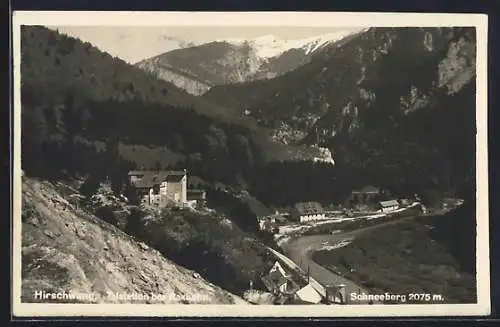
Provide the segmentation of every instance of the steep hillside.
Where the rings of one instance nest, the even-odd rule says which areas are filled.
[[[237,295],[241,295],[249,288],[249,281],[254,281],[254,288],[265,288],[259,281],[260,277],[273,262],[273,258],[269,253],[265,246],[277,247],[270,238],[264,242],[258,238],[257,213],[252,210],[259,201],[252,199],[254,203],[247,205],[249,197],[240,200],[234,195],[214,203],[215,197],[211,190],[207,192],[208,208],[201,208],[197,210],[166,207],[158,211],[154,208],[132,206],[120,195],[115,194],[108,183],[103,183],[93,192],[88,193],[88,183],[85,182],[80,188],[85,197],[80,198],[79,206],[93,213],[99,218],[117,227],[154,248],[176,263],[198,272],[209,281]],[[74,193],[79,193],[66,183],[64,193],[74,198]],[[213,205],[218,203],[219,207]]]
[[[262,160],[318,157],[322,154],[316,149],[305,147],[282,146],[271,141],[267,130],[256,125],[251,118],[235,115],[234,111],[210,104],[206,100],[190,95],[171,84],[155,78],[149,74],[101,51],[91,45],[42,27],[32,26],[23,26],[21,36],[21,73],[23,168],[32,175],[48,178],[60,177],[77,173],[84,175],[94,173],[101,175],[121,173],[136,166],[150,168],[180,165],[192,167],[201,176],[229,183],[234,182],[242,169]],[[53,162],[54,157],[60,158],[57,162]]]
[[[349,30],[340,32],[323,35],[302,40],[284,40],[268,35],[249,40],[219,40],[188,48],[174,50],[139,62],[135,65],[164,80],[172,83],[194,95],[201,95],[214,86],[263,79],[268,79],[283,74],[307,63],[318,52],[332,45],[354,32]]]
[[[35,291],[62,292],[77,294],[94,294],[94,298],[66,300],[67,302],[88,303],[216,303],[221,304],[246,303],[241,299],[208,282],[194,272],[176,265],[164,257],[158,252],[92,215],[74,204],[72,200],[62,195],[57,184],[34,179],[24,179],[22,186],[23,195],[22,224],[22,302],[47,302],[34,297]],[[136,299],[123,299],[108,297],[108,293],[136,296]],[[162,297],[153,300],[151,293]],[[144,295],[150,296],[149,301]]]
[[[180,108],[192,108],[201,113],[212,116],[218,116],[223,115],[227,120],[232,118],[224,114],[227,111],[200,98],[195,97],[169,83],[151,76],[142,70],[126,63],[120,59],[112,56],[88,43],[40,26],[21,26],[21,64],[22,84],[27,89],[32,88],[38,98],[44,98],[46,102],[58,104],[65,101],[65,90],[78,90],[81,96],[97,101],[112,100],[118,101],[135,100],[158,103]]]
[[[407,96],[411,91],[410,86],[420,87],[417,93],[448,86],[457,91],[475,75],[475,37],[473,29],[453,28],[372,28],[367,31],[351,37],[342,46],[329,48],[317,55],[312,62],[294,71],[271,80],[216,87],[206,94],[206,98],[218,103],[235,107],[246,106],[257,117],[263,120],[269,120],[269,125],[275,127],[273,120],[285,119],[292,127],[304,130],[309,120],[313,120],[313,116],[321,117],[324,113],[348,111],[350,101],[354,106],[358,100],[375,101],[379,92],[383,92],[397,86],[392,95],[399,101],[401,96]]]
[[[262,124],[275,130],[275,136],[288,141],[322,145],[329,148],[338,164],[350,165],[363,177],[388,186],[388,175],[401,187],[434,187],[439,184],[444,187],[450,186],[450,180],[456,182],[470,179],[474,170],[475,62],[475,30],[471,28],[372,28],[352,37],[340,47],[331,47],[300,68],[270,80],[215,87],[203,96],[211,101],[235,108],[245,107]],[[418,172],[418,176],[407,176],[410,171]]]

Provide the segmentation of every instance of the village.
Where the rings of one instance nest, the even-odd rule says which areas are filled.
[[[352,191],[347,205],[330,205],[323,207],[320,203],[312,201],[296,203],[290,208],[277,209],[267,214],[257,213],[256,217],[260,230],[272,234],[278,245],[283,242],[312,228],[325,224],[333,224],[350,221],[370,220],[388,216],[416,206],[424,215],[427,209],[421,204],[418,194],[411,198],[396,199],[387,195],[377,187],[371,186],[366,186],[360,189]],[[264,272],[261,281],[269,292],[255,291],[251,282],[245,296],[249,302],[257,304],[269,303],[278,304],[302,303],[317,304],[345,304],[345,297],[342,284],[336,285],[322,285],[311,279],[309,272],[302,271],[298,266],[288,260],[279,253],[275,253],[276,261],[269,271]],[[144,207],[160,209],[164,207],[170,206],[200,210],[207,208],[206,190],[198,188],[188,188],[188,170],[135,170],[128,173],[130,185],[134,188],[133,194],[129,194],[129,201]],[[325,248],[332,249],[348,245],[350,240],[344,240],[338,244],[324,244]]]

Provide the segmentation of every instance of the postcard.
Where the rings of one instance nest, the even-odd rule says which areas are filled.
[[[487,138],[487,14],[284,12],[69,12],[19,11],[13,13],[13,131],[14,143],[12,239],[12,315],[19,317],[361,317],[486,315],[490,313]]]

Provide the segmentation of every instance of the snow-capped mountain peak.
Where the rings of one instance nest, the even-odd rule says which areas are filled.
[[[326,45],[331,43],[336,42],[354,33],[351,29],[347,31],[342,31],[324,34],[317,36],[311,37],[304,39],[293,41],[293,48],[301,48],[305,50],[307,55],[317,50]]]
[[[345,37],[357,32],[359,30],[347,30],[343,31],[339,31],[301,39],[289,40],[283,39],[271,34],[265,35],[252,39],[226,39],[216,40],[218,41],[240,46],[245,43],[251,46],[254,50],[256,55],[261,58],[264,59],[270,58],[278,56],[287,51],[293,49],[303,49],[307,55],[317,50],[326,45],[340,40]]]
[[[198,46],[190,47],[185,47],[181,40],[170,38],[167,42],[175,43],[176,48],[186,48],[167,52],[159,56],[143,60],[137,66],[153,73],[158,77],[175,84],[193,94],[198,95],[205,93],[213,86],[234,83],[273,78],[295,69],[309,62],[313,56],[327,45],[332,45],[342,39],[356,32],[351,29],[300,39],[284,39],[272,34],[267,34],[252,38],[236,38],[206,39],[200,42]],[[287,52],[293,49],[297,51]]]

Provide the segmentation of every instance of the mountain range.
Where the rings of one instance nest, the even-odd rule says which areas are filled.
[[[40,26],[21,26],[21,156],[24,181],[23,229],[27,224],[23,263],[27,274],[26,294],[47,280],[47,274],[40,275],[31,263],[47,255],[33,250],[39,243],[54,245],[57,249],[47,263],[58,270],[72,272],[74,267],[55,265],[58,257],[64,258],[66,245],[73,244],[77,250],[95,245],[100,249],[92,255],[107,258],[96,268],[123,267],[124,261],[114,258],[129,247],[136,256],[144,253],[153,270],[136,269],[125,277],[132,279],[117,288],[113,279],[81,279],[80,283],[95,283],[103,290],[114,289],[130,291],[147,289],[155,278],[178,278],[180,284],[166,284],[164,290],[169,292],[181,285],[184,294],[199,288],[201,294],[215,294],[214,301],[231,303],[263,271],[273,262],[266,254],[263,238],[257,239],[257,217],[248,206],[241,206],[244,196],[260,202],[270,209],[290,207],[298,202],[315,201],[325,205],[345,203],[353,190],[366,185],[374,185],[393,197],[404,198],[420,194],[436,194],[462,198],[474,205],[475,193],[476,36],[474,28],[462,27],[430,28],[371,28],[337,39],[323,38],[295,43],[281,41],[269,36],[254,40],[225,40],[171,51],[165,55],[165,78],[158,72],[128,64],[90,44]],[[145,213],[135,211],[126,217],[134,226],[125,229],[177,263],[199,272],[204,280],[186,270],[175,273],[175,265],[128,237],[118,247],[107,244],[102,240],[122,234],[97,220],[90,212],[76,221],[78,231],[71,228],[71,221],[83,213],[60,196],[64,191],[53,187],[61,182],[81,185],[68,192],[73,195],[95,195],[102,183],[116,199],[126,191],[129,169],[187,169],[190,183],[194,180],[207,191],[207,201],[214,210],[202,216],[183,211],[167,211],[146,219]],[[448,219],[438,228],[451,236],[442,243],[457,256],[467,256],[471,266],[475,218],[473,207],[460,214],[464,222]],[[99,234],[98,239],[78,238],[82,226]],[[313,149],[335,163],[314,162]],[[77,257],[77,268],[88,261],[88,252]],[[42,211],[50,215],[49,226],[41,227]],[[179,84],[181,73],[186,79],[186,86]],[[142,278],[146,284],[134,282],[135,277]],[[96,269],[85,266],[82,271],[91,272]],[[193,79],[202,85],[191,88]],[[47,204],[58,209],[47,212]]]
[[[67,168],[69,160],[85,170],[100,160],[87,156],[91,146],[96,155],[115,139],[120,140],[115,143],[121,156],[137,165],[152,168],[158,165],[174,165],[182,162],[196,170],[207,169],[195,162],[203,160],[226,176],[232,170],[225,166],[244,167],[244,162],[237,164],[229,157],[236,153],[247,161],[320,158],[325,155],[315,147],[301,146],[287,146],[271,141],[267,128],[259,126],[252,117],[243,117],[234,111],[211,103],[204,98],[194,96],[170,83],[154,77],[142,70],[104,52],[90,44],[40,26],[27,26],[22,28],[21,39],[22,76],[21,91],[23,106],[23,164],[28,171],[39,170],[59,170],[58,163]],[[201,173],[211,178],[218,178],[211,168]],[[49,163],[55,155],[68,160],[60,160],[57,164]],[[75,152],[71,156],[68,151]]]
[[[435,187],[453,187],[474,177],[475,158],[475,30],[471,28],[372,28],[354,33],[329,46],[315,48],[311,42],[302,42],[304,52],[310,51],[314,54],[306,64],[273,78],[211,87],[202,97],[196,97],[170,83],[145,72],[86,43],[43,28],[34,26],[22,28],[22,85],[24,128],[30,130],[24,146],[38,160],[28,160],[27,164],[41,163],[42,141],[55,142],[73,132],[75,137],[102,143],[101,148],[110,140],[109,132],[113,131],[119,139],[119,152],[136,162],[148,157],[159,156],[160,165],[182,163],[211,178],[235,179],[234,172],[249,168],[264,157],[278,159],[323,157],[360,178],[389,188],[416,189]],[[200,50],[228,49],[230,42],[214,42],[209,44],[173,51],[187,51],[195,57],[211,62],[209,53]],[[78,121],[63,123],[64,107],[74,107]],[[267,45],[263,56],[272,56],[291,47],[283,42],[274,49]],[[254,44],[271,44],[274,38],[264,37]],[[71,130],[67,123],[76,124],[79,130]],[[241,44],[241,40],[229,40],[235,44]],[[196,163],[204,159],[205,167]]]
[[[449,181],[450,175],[472,176],[475,164],[475,28],[416,28],[372,28],[350,38],[341,47],[328,47],[308,63],[273,79],[227,85],[215,86],[202,96],[209,101],[239,111],[244,110],[263,125],[274,130],[274,137],[286,143],[304,143],[320,145],[331,150],[337,163],[341,160],[351,167],[357,167],[366,175],[377,176],[387,168],[393,175],[397,170],[403,180],[414,179],[409,175],[411,171],[419,171],[421,181],[437,178],[433,175],[439,170],[447,171],[438,174]],[[440,162],[435,168],[423,169],[428,164]],[[441,183],[434,180],[433,185]]]
[[[266,35],[253,39],[220,39],[194,46],[177,49],[140,61],[136,65],[160,78],[170,82],[194,95],[201,95],[214,86],[263,79],[270,79],[301,66],[310,61],[314,55],[348,37],[359,32],[359,30],[348,30],[295,40],[288,40],[279,38],[273,35]]]

